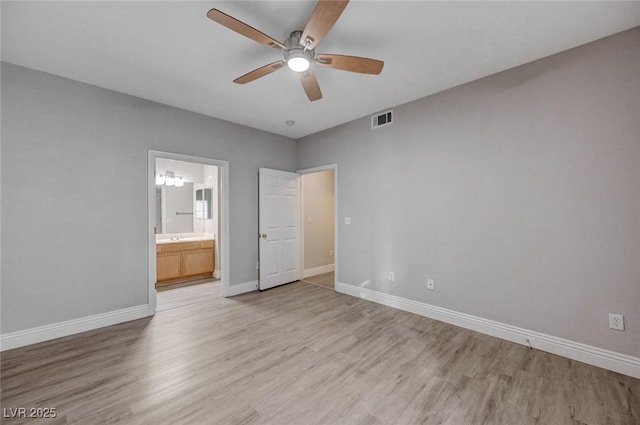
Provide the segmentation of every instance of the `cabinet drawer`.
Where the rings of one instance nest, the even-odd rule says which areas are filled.
[[[200,249],[200,242],[185,242],[183,243],[176,243],[164,244],[163,247],[162,252],[172,252],[189,250]]]
[[[214,241],[212,240],[208,240],[204,241],[201,241],[200,244],[200,248],[205,249],[214,247]]]

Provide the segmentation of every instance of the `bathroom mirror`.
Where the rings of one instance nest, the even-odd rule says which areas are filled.
[[[155,203],[156,221],[156,235],[199,234],[215,235],[218,230],[218,195],[219,173],[218,167],[209,165],[157,158],[155,171],[156,195]],[[167,175],[174,178],[167,179]]]
[[[165,233],[169,234],[182,233],[194,233],[194,192],[192,183],[184,183],[184,186],[178,187],[174,186],[166,187],[168,186],[157,187],[156,192],[156,233],[160,234]]]
[[[176,187],[156,186],[156,234],[165,234],[188,233],[207,231],[209,224],[204,224],[213,219],[213,214],[214,210],[213,199],[214,190],[212,188],[194,189],[194,184],[190,183],[186,183],[181,187]]]

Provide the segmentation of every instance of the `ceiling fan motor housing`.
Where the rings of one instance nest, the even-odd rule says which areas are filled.
[[[290,58],[297,57],[302,57],[307,59],[310,63],[314,61],[315,55],[315,51],[312,49],[305,49],[303,45],[300,44],[300,40],[302,35],[302,30],[296,30],[291,33],[289,38],[285,41],[284,45],[288,48],[284,53],[284,59],[288,62]]]

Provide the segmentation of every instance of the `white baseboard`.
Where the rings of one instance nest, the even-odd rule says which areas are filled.
[[[253,291],[256,291],[258,288],[258,281],[257,280],[234,285],[230,285],[228,292],[225,296],[227,297],[234,296]]]
[[[307,269],[304,269],[303,274],[303,278],[306,278],[330,272],[333,272],[335,268],[334,264],[327,264],[329,265],[325,265]]]
[[[155,314],[149,305],[140,305],[110,312],[98,314],[76,319],[65,321],[0,335],[0,351],[8,350],[54,339],[95,329],[142,318]]]
[[[444,322],[520,344],[558,355],[640,379],[640,358],[627,355],[538,332],[455,311],[353,285],[335,282],[335,291]]]

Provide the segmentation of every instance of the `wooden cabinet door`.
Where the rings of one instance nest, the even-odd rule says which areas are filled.
[[[178,253],[165,255],[157,255],[157,281],[159,282],[165,280],[179,278],[181,275],[181,255],[178,251]]]
[[[183,268],[182,272],[184,276],[189,276],[212,273],[214,269],[214,265],[213,250],[205,250],[207,251],[185,252],[183,254]]]

